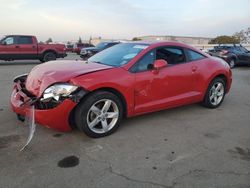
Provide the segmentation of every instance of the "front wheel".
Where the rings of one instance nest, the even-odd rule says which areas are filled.
[[[206,107],[211,108],[218,108],[216,107],[220,106],[224,99],[225,93],[225,81],[221,78],[217,77],[219,78],[215,78],[210,84],[206,92],[206,94],[203,101],[203,105]]]
[[[123,116],[123,109],[122,104],[120,100],[117,96],[112,93],[105,91],[99,91],[92,94],[79,104],[76,110],[75,118],[78,129],[82,131],[87,135],[94,138],[97,138],[109,135],[116,131],[118,128],[121,120]]]

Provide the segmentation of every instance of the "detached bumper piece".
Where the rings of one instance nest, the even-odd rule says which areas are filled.
[[[75,99],[72,99],[68,98],[58,102],[58,103],[51,102],[43,103],[34,96],[28,92],[25,88],[25,79],[22,80],[18,79],[15,82],[14,88],[11,97],[11,107],[14,112],[18,115],[18,119],[23,121],[31,105],[34,105],[35,109],[34,114],[35,118],[35,122],[43,126],[61,131],[69,131],[71,130],[71,126],[69,124],[69,119],[71,111],[73,110],[77,103],[76,103],[81,95],[79,97],[75,96],[74,95]]]

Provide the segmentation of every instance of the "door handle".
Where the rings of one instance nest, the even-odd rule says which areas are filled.
[[[20,46],[15,46],[15,48],[20,48]]]
[[[195,66],[192,67],[192,72],[195,72],[197,69],[197,67]]]
[[[36,48],[36,46],[32,46],[32,48]]]

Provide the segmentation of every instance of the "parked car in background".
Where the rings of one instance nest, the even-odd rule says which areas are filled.
[[[79,55],[82,48],[90,47],[94,47],[94,45],[87,43],[79,43],[75,44],[73,48],[73,52]]]
[[[35,36],[23,35],[10,35],[3,37],[0,41],[0,59],[3,60],[8,60],[8,61],[12,60],[33,59],[38,59],[42,62],[51,61],[49,60],[54,60],[57,58],[63,58],[67,56],[66,53],[65,45],[63,44],[38,44],[37,38]]]
[[[222,44],[218,46],[213,47],[215,48],[210,50],[209,51],[208,53],[213,56],[219,57],[223,59],[229,64],[230,68],[234,68],[235,66],[240,64],[245,65],[250,65],[250,51],[248,50],[240,44]]]
[[[74,52],[74,44],[65,44],[66,50],[66,52]]]
[[[103,50],[113,46],[120,43],[121,42],[103,42],[99,43],[96,47],[82,48],[82,49],[80,53],[80,57],[85,60],[97,53]]]
[[[88,136],[97,138],[109,135],[115,131],[124,117],[130,117],[151,112],[184,105],[201,102],[205,106],[209,108],[217,108],[222,104],[225,94],[229,92],[232,81],[232,73],[227,63],[223,60],[219,58],[214,58],[190,46],[175,42],[132,42],[128,43],[122,43],[102,51],[88,59],[88,62],[67,60],[59,62],[50,62],[38,65],[32,69],[29,74],[19,76],[14,79],[14,86],[11,98],[11,105],[14,112],[18,114],[18,117],[25,116],[32,105],[34,110],[35,121],[41,125],[63,131],[70,131],[74,125],[80,130],[85,132]]]

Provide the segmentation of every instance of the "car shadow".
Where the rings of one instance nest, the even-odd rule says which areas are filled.
[[[196,104],[192,104],[184,106],[177,107],[175,108],[165,109],[160,111],[148,113],[133,117],[129,118],[126,118],[123,120],[121,128],[127,128],[131,126],[134,126],[138,124],[143,124],[141,123],[150,121],[154,120],[158,120],[160,118],[172,119],[176,118],[177,113],[180,116],[184,115],[182,114],[188,112],[193,111],[193,113],[200,113],[201,111],[201,109],[205,113],[210,109],[202,107],[202,105],[198,103]]]

